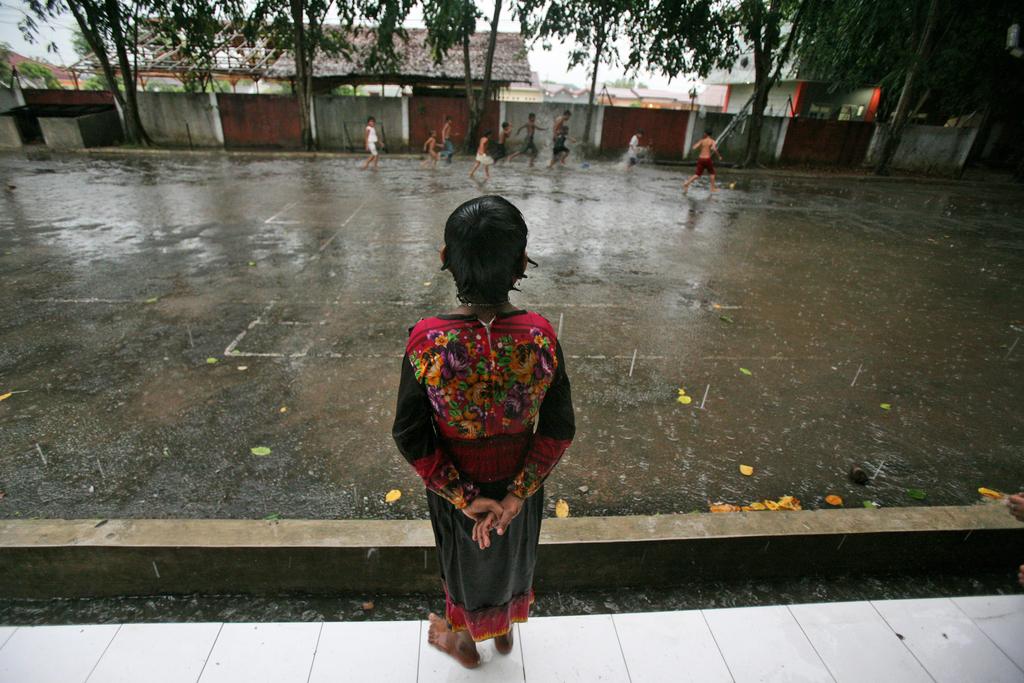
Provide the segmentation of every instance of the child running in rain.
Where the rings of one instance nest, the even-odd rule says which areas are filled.
[[[377,148],[378,141],[375,122],[375,118],[371,116],[368,118],[366,127],[364,133],[364,146],[369,155],[362,166],[362,170],[366,170],[372,162],[374,170],[377,170],[379,161],[379,154]]]
[[[492,146],[491,155],[496,165],[499,162],[507,157],[506,142],[511,132],[511,126],[507,121],[502,123],[498,135],[497,142]]]
[[[644,133],[643,129],[638,129],[629,141],[627,170],[631,172],[638,162],[638,159],[640,140]]]
[[[567,125],[563,124],[560,129],[558,134],[554,139],[554,143],[552,151],[552,158],[548,165],[549,168],[558,163],[564,166],[570,151],[567,145],[567,140],[576,143],[577,139],[569,137],[569,130]]]
[[[496,651],[505,656],[514,649],[512,624],[527,621],[534,596],[532,585],[545,500],[543,484],[570,445],[576,429],[565,359],[551,324],[541,316],[510,304],[509,294],[526,274],[528,229],[520,210],[500,196],[482,196],[463,203],[447,219],[440,256],[442,267],[453,275],[460,306],[450,313],[422,319],[410,331],[402,364],[393,432],[399,451],[423,479],[445,596],[445,618],[429,613],[428,643],[470,669],[480,665],[479,642],[493,638]]]
[[[548,129],[539,127],[536,123],[536,114],[531,112],[528,116],[528,121],[517,129],[516,134],[526,129],[527,133],[526,139],[522,149],[509,156],[508,161],[510,162],[517,156],[521,154],[527,154],[529,157],[529,166],[533,167],[538,154],[538,150],[534,140],[535,131],[543,131]]]
[[[700,149],[694,175],[689,178],[683,185],[684,193],[687,193],[690,185],[702,175],[706,169],[710,176],[710,192],[717,192],[716,185],[716,173],[711,154],[717,155],[718,159],[723,160],[710,130],[706,130],[703,137],[691,148],[695,150]]]
[[[423,151],[429,156],[421,162],[421,167],[427,167],[428,165],[432,168],[436,168],[436,165],[439,159],[439,155],[436,149],[437,145],[436,134],[435,130],[430,130],[428,138],[423,147]]]
[[[469,178],[473,178],[477,169],[483,166],[485,173],[485,181],[490,179],[489,167],[494,163],[494,159],[488,154],[488,144],[492,131],[488,129],[484,133],[479,142],[474,165],[469,174]]]
[[[452,134],[452,116],[446,116],[444,122],[441,135],[441,141],[443,150],[441,154],[445,157],[446,165],[450,165],[455,151],[454,144],[451,138]]]

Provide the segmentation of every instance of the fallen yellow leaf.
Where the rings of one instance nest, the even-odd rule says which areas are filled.
[[[742,511],[740,507],[736,505],[720,502],[709,504],[709,512],[716,513],[735,512]]]
[[[392,503],[400,499],[402,495],[401,491],[397,489],[393,489],[388,491],[385,497],[385,501],[388,503]]]
[[[563,499],[559,499],[556,503],[555,509],[555,513],[556,517],[561,518],[567,518],[570,513],[569,508],[569,504]]]
[[[0,394],[0,401],[3,401],[9,398],[13,395],[13,392],[7,392],[3,394]]]
[[[761,502],[756,501],[751,503],[748,507],[753,511],[762,511],[767,510],[767,506]]]
[[[739,469],[740,473],[745,476],[750,476],[754,473],[754,469],[752,466],[740,464]]]
[[[288,408],[286,406],[282,406],[279,411],[279,412],[283,414],[288,412]]]
[[[677,399],[678,402],[684,405],[688,405],[692,402],[692,398],[688,396],[684,395],[680,395]]]
[[[789,510],[801,510],[802,508],[799,500],[792,496],[782,496],[777,502],[780,509]]]
[[[830,505],[839,507],[843,505],[843,500],[839,495],[831,494],[825,497],[825,502]]]
[[[1005,494],[995,490],[984,487],[979,487],[977,492],[983,496],[995,499],[1001,499],[1005,497]],[[0,397],[1,401],[4,397]]]
[[[771,511],[776,511],[780,509],[779,504],[774,501],[770,500],[765,500],[764,503],[767,509]]]

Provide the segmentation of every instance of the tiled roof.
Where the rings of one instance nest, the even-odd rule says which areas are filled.
[[[399,82],[438,81],[461,82],[465,79],[461,46],[456,46],[436,64],[426,41],[426,29],[407,29],[405,45],[398,50],[402,60],[397,73],[384,75],[392,80]],[[377,78],[381,76],[364,68],[365,55],[374,38],[372,30],[362,29],[352,38],[355,48],[350,55],[318,56],[314,65],[314,78]],[[531,71],[523,38],[519,33],[498,33],[492,69],[492,80],[499,83],[531,82]],[[470,51],[472,78],[478,81],[483,80],[485,58],[490,32],[477,32],[470,39]],[[287,52],[267,71],[270,78],[289,78],[295,75],[294,59]]]

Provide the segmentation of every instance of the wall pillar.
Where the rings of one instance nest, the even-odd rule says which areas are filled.
[[[412,141],[410,133],[409,108],[409,98],[404,95],[401,98],[401,134],[407,147],[412,148]]]
[[[789,125],[790,125],[791,117],[783,117],[781,123],[773,156],[773,160],[777,162],[781,159],[785,140]]]
[[[215,137],[220,145],[224,147],[225,141],[222,123],[217,96],[215,92],[209,92],[210,108],[210,113],[212,126]]]
[[[699,110],[690,110],[687,119],[687,125],[683,142],[683,159],[689,158],[693,141],[693,136],[696,126],[699,113]]]

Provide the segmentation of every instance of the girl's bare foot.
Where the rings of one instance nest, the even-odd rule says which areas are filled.
[[[512,651],[513,643],[513,633],[511,628],[508,633],[502,636],[498,636],[494,639],[496,651],[503,655],[507,655]]]
[[[455,633],[449,630],[445,621],[435,614],[430,612],[429,617],[428,643],[443,652],[451,656],[463,666],[467,668],[476,668],[480,662],[480,657],[474,642],[465,632]]]

